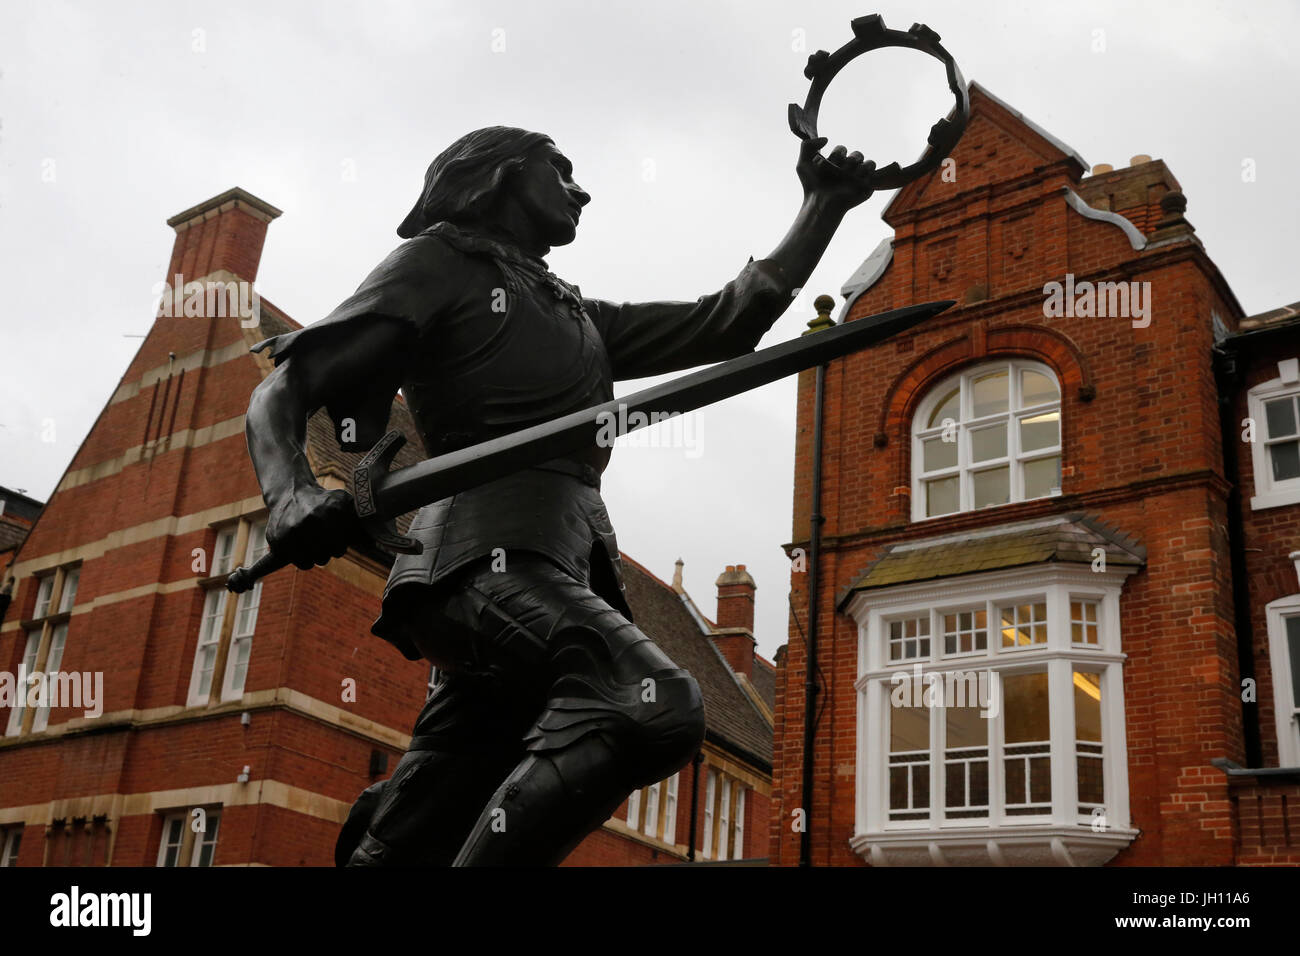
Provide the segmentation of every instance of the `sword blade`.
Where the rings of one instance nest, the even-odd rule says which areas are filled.
[[[733,359],[632,394],[372,478],[373,507],[366,512],[388,519],[531,466],[594,446],[599,438],[624,435],[652,422],[652,416],[688,412],[876,344],[950,308],[953,300],[918,304],[851,321]]]

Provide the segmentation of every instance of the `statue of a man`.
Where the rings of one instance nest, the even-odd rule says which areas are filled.
[[[793,226],[768,258],[750,262],[720,291],[691,302],[621,304],[591,299],[549,272],[543,258],[552,247],[572,242],[588,195],[573,179],[571,163],[545,134],[493,126],[465,135],[432,161],[421,197],[398,231],[405,240],[327,319],[261,343],[277,366],[252,395],[246,423],[250,451],[269,511],[268,538],[272,550],[306,569],[344,553],[353,529],[349,496],[317,485],[304,452],[307,418],[326,407],[347,450],[364,450],[385,432],[393,395],[401,389],[429,455],[443,454],[613,399],[612,383],[732,358],[752,351],[811,273],[845,213],[868,198],[872,164],[838,146],[827,159],[818,153],[825,139],[805,140],[796,169],[805,195]],[[598,489],[611,449],[595,446],[432,503],[419,512],[407,533],[424,544],[422,554],[396,558],[374,629],[412,659],[425,658],[442,676],[414,725],[412,742],[390,779],[367,790],[353,808],[335,851],[338,863],[354,865],[556,865],[635,789],[669,777],[691,760],[705,736],[704,708],[698,685],[633,624],[623,593],[618,547]]]

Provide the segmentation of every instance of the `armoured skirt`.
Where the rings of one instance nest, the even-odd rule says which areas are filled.
[[[455,573],[477,559],[490,558],[496,569],[508,574],[511,553],[530,552],[544,556],[580,583],[609,582],[599,589],[610,604],[631,620],[632,616],[625,599],[617,540],[599,491],[599,473],[589,465],[559,460],[519,472],[426,506],[417,513],[406,533],[424,546],[419,555],[399,555],[394,562],[383,596],[381,613],[371,631],[395,645],[410,660],[425,658],[449,670],[474,657],[470,636],[439,627],[438,605],[455,585]]]

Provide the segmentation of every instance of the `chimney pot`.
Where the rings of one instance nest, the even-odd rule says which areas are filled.
[[[745,569],[745,565],[728,565],[723,574],[719,576],[716,582],[718,601],[717,621],[719,627],[728,628],[734,627],[746,629],[752,633],[754,624],[754,597],[756,586],[754,579]]]
[[[1092,172],[1093,175],[1099,175],[1112,172],[1114,168],[1112,164],[1101,164],[1093,165]]]

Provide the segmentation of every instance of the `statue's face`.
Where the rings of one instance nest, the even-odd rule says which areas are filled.
[[[572,163],[550,142],[540,144],[530,152],[522,168],[515,172],[511,184],[514,199],[531,224],[536,236],[545,246],[567,245],[574,240],[582,207],[590,202],[591,196],[580,188],[572,178]]]

